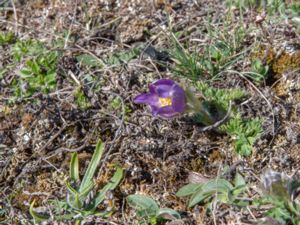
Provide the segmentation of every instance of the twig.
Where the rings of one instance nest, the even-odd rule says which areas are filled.
[[[36,151],[34,152],[36,153],[31,156],[33,157],[37,154],[41,152],[45,149],[60,135],[69,125],[66,125],[66,124],[62,126],[57,133],[56,133],[47,141],[45,145],[44,145]],[[74,124],[73,122],[72,124]]]
[[[74,23],[74,21],[76,17],[76,14],[78,2],[77,0],[75,1],[75,5],[73,13],[73,17],[71,23],[69,27],[68,32],[65,39],[64,48],[65,50],[68,46],[68,41],[71,33],[72,27]]]
[[[49,156],[43,158],[43,160],[47,160],[52,157],[63,151],[70,152],[76,152],[80,151],[86,147],[87,145],[87,141],[85,141],[84,144],[76,148],[72,149],[67,148],[63,147],[61,147],[55,150],[54,153]]]
[[[90,55],[94,57],[96,60],[100,62],[103,67],[105,67],[106,66],[104,62],[98,57],[93,53],[91,51],[84,49],[84,48],[77,44],[75,44],[75,46],[84,52],[85,52]]]
[[[14,0],[11,0],[11,4],[13,9],[14,15],[15,25],[14,23],[15,29],[15,34],[19,33],[18,32],[18,21],[17,12],[14,2]]]
[[[41,195],[50,196],[52,195],[46,192],[32,192],[32,193],[28,191],[24,190],[23,189],[23,193],[26,195],[33,196],[40,196]]]
[[[250,208],[249,207],[248,205],[246,208],[247,210],[254,220],[255,221],[257,221],[257,219],[253,213],[252,212]]]
[[[126,205],[125,200],[124,198],[122,201],[122,209],[121,207],[122,213],[122,219],[124,224],[128,224],[126,223],[127,221],[126,222],[125,211],[125,203]]]
[[[46,159],[44,158],[41,159],[50,165],[50,166],[54,168],[57,172],[61,173],[61,169],[58,168]]]
[[[81,85],[80,81],[79,81],[71,70],[69,70],[68,72],[68,76],[69,74],[70,76],[75,82],[78,86],[82,86]]]

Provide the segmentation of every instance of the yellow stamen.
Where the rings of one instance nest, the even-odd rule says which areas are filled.
[[[159,98],[159,101],[162,107],[167,106],[173,105],[172,104],[172,99],[168,97],[166,98]]]

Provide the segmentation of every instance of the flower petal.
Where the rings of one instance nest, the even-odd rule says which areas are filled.
[[[149,92],[136,96],[133,101],[138,104],[142,103],[148,105],[151,109],[153,116],[159,116],[166,119],[172,118],[183,112],[184,112],[186,103],[185,94],[184,90],[176,83],[172,80],[166,79],[161,79],[149,85]],[[171,101],[166,104],[164,103],[166,100]]]
[[[150,93],[147,93],[139,95],[134,98],[133,102],[137,104],[142,104],[157,105],[159,104],[159,100],[158,97],[154,94]]]
[[[172,86],[175,82],[173,80],[167,79],[160,79],[156,81],[152,84],[156,86],[161,85],[165,85]]]
[[[162,107],[158,109],[157,114],[158,115],[163,118],[167,119],[172,118],[178,115],[179,114],[175,111],[174,110],[172,106],[164,106],[166,107]]]
[[[157,81],[156,81],[149,86],[150,92],[151,93],[156,93],[159,97],[163,98],[170,97],[170,92],[172,88],[172,87],[175,83],[174,81],[167,79],[161,79]]]
[[[185,94],[184,90],[178,85],[174,85],[172,91],[172,104],[174,111],[180,113],[184,112],[186,103]]]
[[[151,111],[153,116],[157,116],[159,111],[160,107],[155,105],[150,105]]]

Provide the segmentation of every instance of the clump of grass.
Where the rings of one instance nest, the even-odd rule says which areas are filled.
[[[15,42],[16,37],[14,33],[12,32],[6,32],[4,33],[0,33],[0,46],[3,46],[11,44]]]
[[[98,141],[96,148],[85,174],[82,179],[80,179],[79,172],[79,161],[77,153],[73,153],[71,158],[69,175],[71,180],[65,182],[68,192],[66,200],[56,201],[51,201],[50,208],[53,210],[51,214],[56,221],[72,221],[76,224],[81,224],[82,221],[90,216],[97,216],[107,218],[112,214],[114,209],[113,205],[100,212],[97,207],[106,199],[106,194],[110,191],[114,190],[119,184],[123,176],[123,169],[116,165],[116,170],[113,176],[107,184],[100,190],[95,190],[96,185],[93,178],[95,174],[103,153],[105,146],[101,141]],[[50,215],[37,213],[34,209],[34,200],[31,204],[29,211],[35,223],[46,221],[51,219]]]
[[[203,74],[203,70],[201,65],[202,59],[198,54],[194,53],[190,53],[181,46],[177,44],[176,43],[175,49],[172,54],[172,59],[175,63],[175,65],[173,69],[174,73],[180,76],[184,76],[194,81],[197,81],[202,78]]]
[[[205,78],[214,79],[219,78],[220,74],[229,67],[240,61],[248,50],[244,43],[247,35],[252,28],[245,28],[242,23],[236,24],[238,25],[233,24],[230,17],[226,15],[220,19],[224,24],[220,27],[213,26],[209,21],[206,24],[207,37],[210,41],[206,45],[202,46],[193,52],[187,50],[180,44],[175,35],[172,35],[173,44],[171,56],[175,64],[172,68],[175,74],[186,77],[193,81],[198,81]]]

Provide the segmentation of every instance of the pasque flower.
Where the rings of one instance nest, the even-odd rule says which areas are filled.
[[[154,116],[159,116],[166,119],[172,118],[176,116],[185,111],[186,103],[186,99],[184,90],[176,83],[172,80],[168,79],[161,79],[156,81],[149,86],[149,92],[139,95],[134,98],[134,103],[139,104],[145,104],[149,105],[151,109]]]

